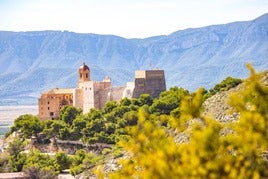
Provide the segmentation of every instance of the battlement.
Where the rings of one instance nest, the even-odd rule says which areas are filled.
[[[146,79],[147,77],[147,79],[150,78],[155,78],[164,77],[164,70],[137,70],[139,71],[135,71],[135,78],[142,78]]]

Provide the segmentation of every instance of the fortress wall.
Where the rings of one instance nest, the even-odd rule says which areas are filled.
[[[91,108],[101,109],[103,105],[103,103],[105,104],[107,100],[107,95],[105,95],[102,91],[109,88],[111,85],[111,83],[109,82],[101,82],[87,81],[89,82],[84,82],[84,86],[83,93],[84,91],[83,106],[83,112],[84,114],[89,112]]]
[[[126,88],[127,87],[112,87],[110,88],[104,89],[100,91],[99,92],[99,107],[102,108],[103,108],[105,104],[109,101],[115,101],[120,102],[120,101],[123,97],[123,93]]]
[[[41,119],[50,119],[54,117],[55,116],[59,116],[60,109],[59,108],[59,98],[49,96],[49,97],[44,98],[40,98],[39,101],[39,113],[38,117]],[[53,115],[50,114],[54,113],[53,114]]]
[[[77,88],[73,90],[73,106],[77,108],[83,109],[83,100],[84,96],[83,91],[84,90],[80,89]]]
[[[133,96],[131,97],[135,98],[139,98],[140,95],[145,93],[145,79],[143,78],[135,78],[135,86],[133,92]]]
[[[89,82],[85,82],[84,85],[83,94],[84,92],[83,99],[83,112],[84,114],[89,112],[91,108],[94,108],[95,106],[95,101],[94,96],[95,90],[95,86],[93,81],[87,81]]]
[[[139,72],[135,74],[135,87],[133,92],[133,96],[134,98],[138,98],[141,94],[150,94],[153,98],[157,98],[161,92],[166,90],[166,89],[164,70],[147,70],[143,72],[141,71],[137,71]],[[144,75],[144,79],[143,77]]]
[[[139,71],[135,71],[135,78],[146,78],[146,71],[144,70],[137,70]]]
[[[120,102],[123,97],[123,93],[126,88],[125,86],[121,87],[112,87],[111,96],[111,100],[115,101]]]
[[[125,97],[130,99],[131,97],[132,99],[134,89],[135,87],[135,83],[133,82],[127,82],[125,90],[124,89],[122,98],[126,98]]]
[[[163,70],[148,70],[150,71],[146,71],[146,75],[145,84],[144,93],[149,94],[154,98],[157,98],[161,92],[166,90],[166,86],[164,72]]]

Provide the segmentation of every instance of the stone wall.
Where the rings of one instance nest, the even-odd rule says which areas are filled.
[[[84,114],[89,112],[90,110],[90,109],[95,107],[95,97],[94,99],[95,93],[95,86],[93,81],[89,81],[84,84],[83,94],[84,92],[83,103],[83,112]]]
[[[54,119],[59,117],[60,110],[66,105],[71,106],[73,105],[73,89],[63,89],[55,88],[57,89],[53,89],[41,95],[41,96],[38,101],[39,108],[39,112],[38,117],[41,119]]]
[[[84,94],[82,89],[79,89],[77,88],[73,90],[73,106],[77,108],[83,109],[84,98]]]
[[[135,87],[135,83],[133,82],[127,82],[125,90],[124,89],[122,98],[130,98],[128,99],[132,98],[134,89]]]
[[[98,95],[99,103],[99,107],[102,108],[104,107],[105,103],[107,103],[109,101],[115,101],[120,102],[121,98],[122,100],[123,94],[123,93],[126,88],[125,86],[121,87],[113,87],[104,89],[99,91]]]
[[[134,98],[138,98],[141,94],[150,94],[153,98],[157,98],[161,92],[166,90],[166,86],[165,79],[164,70],[147,70],[145,71],[137,71],[135,74],[135,87],[133,92],[133,96]]]

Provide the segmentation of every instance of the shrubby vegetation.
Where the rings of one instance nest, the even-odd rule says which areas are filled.
[[[43,125],[41,120],[40,120],[35,116],[28,114],[27,114],[19,116],[14,122],[14,125],[12,126],[10,132],[6,135],[10,135],[11,133],[19,131],[21,133],[21,137],[25,138],[29,138],[32,136],[37,136],[37,134],[43,130]]]
[[[72,157],[72,165],[70,169],[70,173],[73,175],[76,175],[82,172],[87,169],[89,169],[96,165],[97,164],[101,161],[102,161],[103,157],[101,156],[99,156],[93,153],[87,153],[83,150],[77,150],[75,156]]]
[[[11,129],[10,133],[17,131],[23,139],[29,138],[32,136],[37,136],[38,133],[43,132],[49,139],[56,138],[63,140],[81,140],[86,143],[90,144],[99,143],[103,143],[114,144],[122,138],[126,138],[127,134],[126,127],[136,125],[138,118],[137,112],[140,107],[146,106],[149,112],[157,115],[168,114],[172,113],[178,115],[178,107],[182,98],[190,93],[188,91],[182,88],[173,87],[168,91],[163,92],[158,99],[153,100],[151,96],[147,94],[143,94],[137,99],[123,99],[118,103],[114,101],[108,102],[102,110],[91,109],[90,113],[83,115],[80,110],[72,106],[65,106],[61,112],[58,120],[49,120],[41,121],[36,117],[28,114],[20,116],[19,118],[14,121],[14,125]]]
[[[229,77],[208,91],[200,89],[196,93],[191,93],[183,88],[173,87],[169,90],[161,93],[159,99],[153,99],[147,94],[142,95],[137,99],[122,99],[119,103],[112,101],[107,103],[102,110],[91,109],[90,113],[83,115],[80,110],[73,107],[66,107],[62,110],[58,120],[41,121],[32,115],[24,115],[16,119],[10,133],[17,131],[22,136],[21,140],[15,140],[9,146],[6,156],[0,155],[0,161],[1,171],[23,171],[46,178],[52,178],[66,168],[70,168],[71,174],[76,175],[103,162],[103,156],[89,153],[84,150],[77,150],[74,156],[69,156],[62,152],[58,152],[53,156],[49,156],[32,149],[29,153],[23,153],[26,139],[32,136],[38,136],[41,131],[49,139],[56,138],[64,140],[80,140],[88,144],[101,143],[116,144],[120,147],[103,150],[102,154],[106,155],[112,152],[117,157],[122,156],[122,149],[128,153],[129,158],[121,160],[122,168],[115,172],[109,174],[108,178],[257,178],[268,177],[267,171],[268,163],[263,156],[268,147],[268,133],[267,129],[268,123],[268,87],[261,84],[259,78],[260,78],[250,66],[251,77],[244,82],[244,90],[231,96],[230,103],[235,110],[241,114],[236,123],[222,123],[203,114],[202,109],[202,104],[205,99],[219,92],[228,90],[242,82],[241,80]],[[184,138],[183,142],[178,143],[180,137]]]
[[[102,156],[97,155],[92,153],[89,153],[82,149],[77,151],[75,155],[69,156],[64,152],[60,151],[52,155],[42,153],[38,150],[34,149],[31,150],[27,153],[23,152],[26,144],[24,143],[27,141],[16,139],[10,143],[8,148],[5,153],[1,153],[0,160],[0,166],[1,172],[18,172],[23,171],[27,174],[33,178],[35,177],[40,178],[45,178],[49,179],[53,178],[57,178],[56,176],[65,169],[69,169],[70,167],[71,174],[76,175],[80,173],[86,169],[88,169],[97,164],[97,163],[102,161]]]
[[[227,91],[232,88],[240,84],[241,82],[242,84],[242,80],[237,78],[229,77],[228,77],[223,80],[223,81],[218,84],[217,84],[212,88],[208,91],[204,91],[205,96],[204,94],[205,99],[206,99],[214,95],[219,92]]]
[[[268,87],[261,84],[259,75],[249,66],[251,73],[250,78],[245,81],[245,88],[240,92],[231,96],[230,103],[235,110],[240,113],[240,117],[236,123],[221,123],[216,120],[202,114],[203,90],[198,90],[194,95],[186,97],[181,101],[179,118],[168,116],[167,118],[169,130],[162,126],[160,120],[153,114],[148,114],[147,111],[139,110],[138,124],[130,129],[130,139],[121,143],[124,149],[128,151],[131,157],[121,161],[122,168],[116,172],[109,175],[110,178],[209,178],[268,178],[268,162],[263,155],[267,152],[268,146],[268,132],[267,128],[268,124]],[[178,134],[183,134],[188,138],[188,142],[179,143],[175,142]],[[170,133],[170,130],[179,132]]]

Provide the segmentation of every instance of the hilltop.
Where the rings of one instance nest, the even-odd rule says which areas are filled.
[[[95,176],[92,172],[103,167],[105,173],[120,169],[117,176],[132,175],[129,171],[137,175],[141,172],[147,172],[151,175],[172,176],[201,176],[210,174],[211,170],[217,176],[251,176],[256,173],[261,176],[268,176],[267,172],[263,171],[267,165],[267,131],[265,127],[267,123],[267,102],[268,70],[259,74],[255,74],[253,68],[251,68],[251,77],[237,83],[235,78],[230,83],[238,85],[230,89],[229,80],[221,81],[221,91],[204,101],[202,109],[202,102],[207,93],[199,89],[195,94],[184,89],[176,87],[162,93],[159,98],[154,100],[148,95],[143,95],[137,99],[125,99],[119,102],[108,102],[102,110],[93,110],[88,114],[80,115],[81,111],[72,107],[64,108],[58,120],[47,120],[43,121],[31,115],[20,116],[15,122],[9,134],[15,132],[20,136],[20,140],[15,139],[11,145],[17,146],[22,152],[27,142],[22,142],[31,139],[30,145],[26,146],[26,149],[38,149],[41,151],[31,150],[27,153],[15,152],[15,156],[10,154],[14,152],[12,147],[8,147],[6,152],[10,155],[6,155],[2,162],[4,171],[8,170],[7,165],[12,166],[14,171],[21,171],[22,167],[27,174],[36,174],[40,175],[47,174],[55,175],[70,166],[70,172],[78,178],[91,177]],[[142,166],[144,170],[136,170],[136,166],[125,173],[125,167],[134,165]],[[154,165],[154,161],[162,163],[161,167],[167,168],[163,173],[158,173],[159,165]],[[254,172],[250,169],[248,173],[241,172],[240,168],[249,167],[255,165]],[[229,95],[237,93],[236,98],[232,98],[232,107],[228,103]],[[196,174],[191,167],[199,167],[205,167]],[[125,162],[119,166],[118,159],[129,160],[136,162]],[[235,174],[227,167],[234,165]],[[196,165],[189,161],[200,160]],[[182,170],[172,167],[182,165]],[[244,165],[245,162],[252,162],[252,165]],[[43,155],[51,152],[55,155]],[[47,167],[52,167],[50,171],[46,171]],[[263,85],[258,82],[261,75],[261,81]],[[213,171],[211,168],[209,164],[213,164]],[[210,118],[206,115],[211,115],[214,119]],[[229,112],[235,112],[231,116]],[[146,162],[152,162],[149,166]],[[34,162],[35,167],[31,166]],[[8,135],[12,137],[17,135]],[[189,171],[185,172],[184,168]],[[241,113],[236,112],[235,109]]]
[[[231,94],[236,93],[240,91],[244,88],[244,84],[243,83],[231,89],[230,89],[227,91],[220,92],[214,95],[206,100],[203,105],[205,114],[206,114],[210,115],[216,119],[221,122],[230,122],[235,121],[238,119],[239,115],[238,113],[234,112],[234,110],[229,104],[230,99],[229,98]],[[268,86],[268,70],[266,70],[261,73],[262,75],[262,83],[266,86]]]

